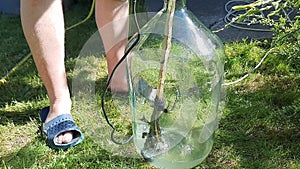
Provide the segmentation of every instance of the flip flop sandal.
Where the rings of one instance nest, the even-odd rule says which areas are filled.
[[[50,121],[46,123],[45,122],[46,119],[48,115],[50,108],[51,107],[46,107],[41,110],[40,115],[42,123],[42,128],[43,132],[46,136],[46,142],[49,147],[55,149],[65,149],[69,148],[78,144],[84,140],[84,136],[82,132],[79,129],[74,122],[72,117],[71,114],[63,114],[58,116]],[[56,141],[56,137],[65,132],[72,132],[73,136],[73,138],[70,142],[65,144],[63,143],[57,143]]]

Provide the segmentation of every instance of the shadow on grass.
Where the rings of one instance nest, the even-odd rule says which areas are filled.
[[[18,151],[14,153],[12,153],[6,156],[0,158],[1,162],[2,162],[0,166],[3,166],[1,168],[31,168],[35,162],[38,157],[39,159],[42,155],[41,149],[37,149],[34,143],[38,141],[40,139],[36,139],[36,138],[30,142],[25,146]]]
[[[224,168],[291,168],[296,166],[300,167],[300,119],[300,98],[300,77],[297,78],[273,78],[265,80],[263,84],[255,82],[249,83],[255,86],[241,86],[228,88],[227,93],[227,103],[223,117],[221,121],[214,149],[205,164],[212,163],[217,163]],[[226,151],[221,153],[219,151]],[[228,149],[224,149],[226,146]],[[219,156],[221,154],[224,156]]]
[[[141,159],[134,159],[125,157],[115,156],[111,154],[105,150],[101,149],[100,146],[88,138],[82,143],[73,148],[66,150],[58,150],[60,151],[53,150],[44,145],[44,141],[41,137],[37,137],[25,146],[15,153],[0,158],[0,168],[112,168],[110,169],[117,168],[152,168]]]
[[[0,85],[0,124],[4,125],[9,122],[13,122],[15,124],[25,124],[30,121],[39,118],[38,111],[47,103],[46,95],[46,91],[38,75],[33,62],[30,58],[26,63],[21,66],[23,67],[18,69],[8,78],[6,83]]]
[[[23,101],[25,102],[40,96],[41,94],[45,94],[46,93],[44,88],[43,88],[41,80],[40,80],[34,64],[32,59],[30,59],[20,67],[16,69],[16,71],[8,77],[6,83],[2,84],[1,82],[0,87],[0,107],[11,104],[11,102],[16,101],[20,102]]]
[[[0,109],[0,125],[5,125],[12,122],[13,124],[18,125],[23,125],[33,120],[35,120],[39,121],[40,118],[38,114],[39,110],[40,109],[29,109],[31,110],[13,111],[1,111]]]

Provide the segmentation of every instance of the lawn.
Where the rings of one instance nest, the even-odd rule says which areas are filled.
[[[299,70],[295,70],[286,63],[274,64],[274,58],[278,58],[279,53],[271,53],[262,65],[247,78],[239,83],[226,87],[226,103],[220,125],[216,133],[214,146],[208,158],[196,168],[239,168],[251,169],[264,168],[300,168],[300,79]],[[7,78],[5,83],[0,83],[0,168],[122,168],[154,168],[140,158],[130,158],[114,154],[104,149],[97,139],[101,138],[91,136],[87,133],[84,143],[65,151],[55,151],[47,147],[44,143],[44,139],[37,133],[40,122],[38,114],[39,110],[49,104],[46,93],[35,67],[31,57],[25,63],[20,66]],[[226,82],[234,81],[253,69],[267,51],[269,46],[269,41],[244,40],[240,42],[229,42],[225,43],[226,61],[225,67],[226,77]],[[19,16],[12,16],[0,14],[0,77],[2,77],[24,57],[28,54],[29,50],[22,32]],[[79,26],[66,32],[66,65],[70,84],[74,71],[74,63],[84,43],[97,29],[93,18]],[[65,13],[66,27],[78,22],[85,18],[89,11],[89,6],[80,4],[73,7]],[[74,114],[79,126],[84,126],[80,115]],[[106,80],[106,71],[101,76]],[[76,104],[89,105],[89,102]]]

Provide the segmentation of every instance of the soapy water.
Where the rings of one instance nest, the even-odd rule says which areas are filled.
[[[156,146],[149,148],[148,146],[146,149],[145,140],[147,138],[137,138],[135,141],[136,146],[138,147],[140,146],[142,156],[154,165],[163,168],[170,168],[179,169],[188,168],[194,166],[198,164],[206,158],[210,152],[213,144],[213,140],[214,134],[211,134],[209,138],[204,141],[200,139],[201,131],[203,131],[199,128],[194,128],[185,135],[176,131],[179,129],[163,129],[160,136],[161,142],[154,144]],[[142,128],[146,129],[145,125],[141,125],[136,128]],[[152,139],[155,141],[155,138]]]

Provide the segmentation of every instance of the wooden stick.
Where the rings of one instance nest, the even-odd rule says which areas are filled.
[[[166,23],[164,32],[165,34],[164,39],[162,44],[163,54],[162,58],[161,59],[161,64],[160,68],[158,86],[157,91],[157,95],[155,99],[154,108],[154,110],[151,116],[149,136],[150,136],[149,140],[146,141],[146,144],[151,144],[144,147],[152,147],[156,146],[152,143],[157,143],[161,141],[160,138],[160,133],[161,133],[159,125],[159,120],[162,113],[164,109],[164,97],[163,99],[164,88],[167,71],[167,63],[171,50],[171,45],[173,26],[174,14],[175,10],[176,0],[169,0],[168,3]],[[154,137],[156,141],[153,142]]]
[[[162,48],[164,53],[161,60],[161,64],[159,76],[159,84],[157,94],[158,99],[163,99],[164,86],[166,77],[167,66],[167,62],[170,54],[172,43],[171,45],[172,36],[173,24],[174,14],[175,10],[176,0],[169,0],[168,7],[166,24],[165,29],[165,33],[164,40],[162,44]]]

